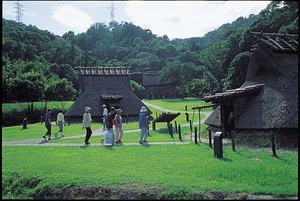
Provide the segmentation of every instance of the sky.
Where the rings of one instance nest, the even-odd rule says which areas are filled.
[[[131,23],[144,29],[150,29],[152,33],[158,36],[162,36],[167,35],[171,40],[177,38],[181,39],[195,37],[202,37],[207,33],[216,29],[224,24],[233,22],[240,17],[244,17],[248,18],[250,14],[259,14],[272,1],[19,1],[22,11],[21,22],[27,25],[33,25],[42,30],[47,30],[56,35],[61,36],[68,31],[72,31],[76,34],[86,32],[89,27],[96,23],[103,23],[108,25],[112,18],[111,13],[113,6],[113,20],[119,23],[126,22]],[[16,20],[16,1],[2,1],[2,17],[9,20]]]

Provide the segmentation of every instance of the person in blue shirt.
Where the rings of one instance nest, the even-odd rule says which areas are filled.
[[[139,118],[139,127],[141,130],[140,140],[139,143],[142,144],[144,143],[142,142],[146,142],[147,144],[148,128],[148,122],[147,113],[146,115],[147,110],[145,106],[142,106],[140,111]]]

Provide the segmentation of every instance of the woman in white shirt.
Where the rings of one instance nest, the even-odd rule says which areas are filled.
[[[85,112],[83,116],[82,124],[82,128],[85,128],[86,130],[86,134],[85,141],[84,141],[86,145],[91,143],[89,143],[90,136],[91,138],[92,132],[91,128],[92,122],[94,120],[92,120],[90,112],[91,108],[87,106],[86,108],[85,106]]]

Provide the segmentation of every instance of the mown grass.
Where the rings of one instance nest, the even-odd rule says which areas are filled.
[[[148,103],[160,106],[166,109],[173,110],[182,111],[186,112],[185,110],[185,106],[187,106],[187,112],[191,112],[193,111],[192,108],[194,106],[203,106],[212,105],[209,103],[207,103],[197,98],[186,98],[182,99],[145,99],[144,101]],[[210,108],[208,111],[213,109]]]
[[[297,195],[298,191],[298,153],[277,150],[278,158],[273,157],[269,149],[251,150],[237,145],[235,153],[230,146],[224,146],[223,152],[224,158],[219,160],[213,156],[213,150],[205,143],[196,144],[192,143],[185,145],[174,145],[122,146],[107,147],[97,146],[77,146],[65,147],[57,146],[53,147],[41,146],[2,146],[2,187],[5,188],[3,198],[29,198],[40,190],[46,188],[59,188],[74,185],[109,185],[120,184],[124,185],[130,183],[143,184],[162,187],[166,194],[174,193],[183,197],[188,196],[183,193],[195,193],[205,190],[217,190],[229,192],[243,192],[252,194]],[[2,127],[2,141],[26,139],[39,139],[47,131],[43,124],[28,124],[28,129],[24,129],[20,126]],[[178,141],[178,134],[174,134],[174,139],[169,135],[166,128],[166,123],[156,123],[157,131],[150,131],[149,141]],[[124,131],[137,130],[132,132],[124,132],[123,142],[137,142],[139,138],[138,122],[130,122],[124,125]],[[177,111],[183,111],[186,104],[180,100],[175,101],[172,105],[164,100],[145,100],[162,107]],[[85,133],[79,122],[64,127],[66,137],[79,135]],[[176,120],[178,124],[182,124],[182,135],[190,135],[189,126],[183,126],[187,123],[182,113]],[[61,138],[57,140],[50,141],[50,143],[60,143],[83,142],[83,137],[71,139]],[[28,178],[32,182],[37,184],[26,184],[30,189],[16,188],[11,187],[28,182]],[[92,130],[102,129],[102,124],[98,122],[93,122]],[[91,136],[91,143],[99,143],[102,136]],[[191,106],[202,104],[198,100],[190,99]],[[206,125],[201,125],[202,134],[205,138]],[[53,132],[57,130],[57,126],[52,126]],[[162,112],[152,107],[153,111]],[[186,142],[190,140],[182,138]]]
[[[279,158],[273,157],[269,150],[251,150],[240,147],[234,153],[230,147],[224,147],[224,159],[218,159],[213,157],[213,149],[205,144],[196,145],[191,143],[187,145],[159,145],[135,146],[93,147],[89,146],[67,147],[28,147],[22,146],[14,147],[6,146],[2,147],[2,175],[5,181],[13,175],[22,175],[22,177],[31,178],[41,181],[37,188],[41,186],[46,186],[93,185],[108,185],[132,183],[138,183],[150,185],[157,185],[165,189],[165,193],[184,192],[196,193],[204,190],[211,189],[223,191],[281,195],[297,195],[298,191],[298,154],[295,152],[290,152],[278,151]]]

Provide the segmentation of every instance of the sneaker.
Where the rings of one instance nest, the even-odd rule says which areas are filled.
[[[65,137],[62,133],[62,136],[60,137]]]
[[[119,143],[123,143],[120,139],[118,142]]]
[[[91,144],[89,142],[85,142],[86,145]]]
[[[139,141],[139,144],[143,144],[143,142]]]
[[[52,140],[50,137],[48,140]]]
[[[41,136],[46,140],[46,139],[45,135]]]
[[[147,143],[149,142],[145,140],[143,142]]]

